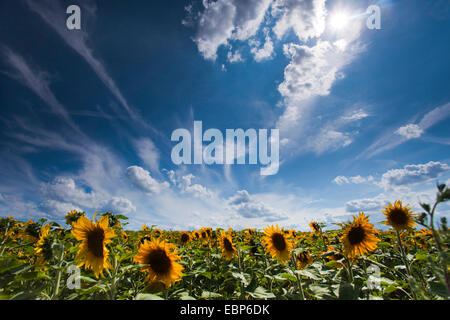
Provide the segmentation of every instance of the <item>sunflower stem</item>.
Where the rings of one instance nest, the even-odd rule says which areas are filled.
[[[400,234],[401,233],[397,230],[396,229],[397,238],[399,245],[404,265],[405,265],[408,276],[408,282],[411,288],[412,293],[415,301],[417,298],[415,290],[411,283],[410,278],[412,278],[411,270],[410,269],[407,259],[405,249],[402,242]]]
[[[448,273],[447,262],[447,257],[443,250],[442,249],[440,238],[438,233],[434,227],[434,216],[436,208],[440,201],[438,200],[437,200],[434,205],[431,212],[429,213],[430,215],[430,225],[434,240],[435,240],[437,249],[438,249],[440,255],[442,260],[442,264],[447,293],[450,297],[450,278]]]
[[[53,295],[52,296],[51,298],[52,300],[58,296],[59,292],[60,283],[61,279],[62,270],[62,266],[64,259],[64,244],[62,243],[60,243],[60,247],[61,251],[60,256],[58,262],[58,269],[56,274],[56,278]]]

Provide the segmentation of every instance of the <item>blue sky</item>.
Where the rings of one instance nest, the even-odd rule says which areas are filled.
[[[7,0],[0,3],[0,216],[15,216],[20,219],[44,217],[61,222],[68,210],[79,209],[91,215],[96,211],[112,211],[130,216],[130,227],[138,228],[144,223],[180,230],[202,227],[262,227],[273,223],[302,230],[313,220],[330,224],[345,221],[360,210],[369,213],[372,223],[384,220],[379,210],[389,201],[402,200],[419,210],[418,201],[431,202],[434,198],[436,181],[450,182],[450,63],[448,58],[450,19],[447,1],[258,0],[174,1],[55,1]],[[194,120],[202,121],[204,129],[280,129],[280,167],[277,175],[261,176],[257,165],[174,165],[170,156],[175,143],[169,139],[176,128],[192,130]],[[81,7],[81,30],[68,30],[66,9],[71,3]],[[367,29],[365,11],[371,4],[381,7],[381,29]],[[449,216],[450,206],[442,205],[439,216]]]

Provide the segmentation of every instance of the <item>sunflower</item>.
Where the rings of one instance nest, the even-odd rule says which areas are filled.
[[[304,251],[302,252],[296,256],[296,261],[299,269],[304,269],[308,264],[312,264],[313,262],[313,260],[309,252],[308,251]]]
[[[66,223],[67,225],[71,225],[79,219],[80,217],[85,215],[85,213],[84,212],[80,212],[76,210],[70,210],[65,217],[66,219]]]
[[[396,231],[400,231],[408,229],[412,229],[416,224],[414,220],[416,214],[411,211],[411,207],[407,206],[402,206],[402,202],[400,200],[396,200],[393,206],[390,202],[386,207],[385,205],[385,210],[382,210],[386,217],[386,221],[384,223],[393,227]]]
[[[369,218],[365,216],[363,212],[357,217],[353,216],[354,221],[346,224],[346,228],[343,232],[343,235],[340,239],[344,246],[344,251],[347,256],[351,258],[355,257],[358,255],[364,255],[364,254],[375,250],[380,239],[375,236],[374,225],[369,223]]]
[[[193,233],[194,238],[197,240],[199,240],[200,236],[200,234],[196,229]]]
[[[270,254],[272,258],[276,258],[280,260],[280,262],[284,264],[289,258],[292,247],[291,239],[289,234],[285,236],[284,232],[279,229],[278,225],[274,226],[269,226],[264,230],[264,234],[262,242],[265,246],[266,252]]]
[[[255,237],[256,236],[256,232],[255,229],[247,228],[245,232],[246,238],[245,236],[245,240],[249,241]]]
[[[18,236],[30,241],[34,242],[38,240],[40,236],[41,225],[39,223],[33,222],[30,218],[27,223],[24,224],[24,230],[20,230]]]
[[[185,244],[191,240],[191,237],[189,233],[187,232],[181,232],[180,237],[179,239],[182,244]]]
[[[162,236],[163,234],[162,230],[156,228],[152,230],[152,235],[154,238],[158,238]]]
[[[231,234],[224,231],[222,231],[221,234],[219,241],[219,244],[222,250],[222,255],[225,256],[227,261],[232,260],[233,256],[237,254],[237,251],[233,244]]]
[[[95,214],[92,222],[84,216],[82,216],[73,224],[72,235],[78,240],[82,241],[82,243],[78,245],[81,249],[79,251],[75,260],[80,261],[78,265],[79,266],[85,265],[87,269],[91,268],[98,279],[100,273],[103,277],[103,268],[112,268],[108,260],[108,254],[109,252],[106,246],[115,235],[114,231],[108,227],[108,216],[103,216],[100,220],[94,223]]]
[[[321,232],[321,228],[319,224],[318,223],[313,221],[313,223],[312,221],[309,225],[313,231],[315,233],[319,233]]]
[[[162,283],[167,288],[174,282],[181,280],[182,274],[183,266],[175,261],[181,260],[181,257],[174,252],[177,247],[173,244],[167,243],[163,240],[155,239],[152,242],[145,241],[134,258],[134,262],[146,265],[142,270],[144,272],[148,272],[147,280],[150,285],[157,283]]]
[[[45,268],[44,266],[46,262],[50,261],[53,256],[52,247],[52,242],[50,238],[48,236],[51,226],[48,224],[41,227],[40,236],[39,240],[38,241],[34,250],[34,252],[38,257],[37,261],[36,262],[36,266],[39,268]]]
[[[203,241],[207,241],[209,237],[208,236],[207,228],[204,228],[200,229],[200,236]]]

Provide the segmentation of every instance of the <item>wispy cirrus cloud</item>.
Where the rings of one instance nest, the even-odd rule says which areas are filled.
[[[31,10],[35,12],[63,39],[65,43],[78,53],[88,64],[104,84],[116,98],[131,117],[135,119],[137,118],[134,111],[129,104],[101,61],[94,56],[93,49],[87,45],[88,35],[84,30],[71,31],[66,28],[66,21],[65,10],[58,1],[46,0],[39,1],[25,0]],[[95,7],[90,4],[85,12],[92,15],[95,11]],[[82,17],[88,17],[87,14]],[[86,6],[86,3],[81,4]]]
[[[439,106],[426,113],[418,123],[410,123],[395,129],[380,137],[358,156],[358,158],[370,158],[376,155],[394,148],[412,139],[421,138],[428,129],[450,117],[450,102],[440,106]],[[448,139],[431,138],[427,138],[427,140],[438,143],[448,144]]]

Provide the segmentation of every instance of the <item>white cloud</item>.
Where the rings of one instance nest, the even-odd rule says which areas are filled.
[[[227,61],[230,63],[235,63],[244,61],[244,59],[242,57],[240,52],[239,51],[235,51],[233,54],[230,50],[227,55]]]
[[[361,109],[354,111],[352,114],[342,117],[343,120],[348,121],[357,121],[363,119],[370,116],[369,115],[366,111],[362,110],[364,109]]]
[[[58,217],[60,218],[65,216],[70,210],[84,211],[72,203],[58,201],[56,200],[46,200],[39,205],[39,208],[43,211],[51,215],[51,216]]]
[[[325,24],[326,10],[325,6],[326,0],[306,0],[302,1],[292,0],[276,0],[272,7],[272,15],[278,19],[273,29],[274,32],[280,40],[288,30],[292,29],[295,33],[299,40],[304,42],[312,38],[318,37],[325,31]]]
[[[53,199],[55,199],[61,202],[72,204],[88,208],[94,208],[103,200],[103,196],[93,191],[88,192],[83,188],[77,186],[75,180],[69,177],[57,177],[51,182],[46,184],[42,184],[41,190],[44,196]]]
[[[134,144],[138,155],[145,165],[155,172],[159,172],[159,165],[160,153],[159,151],[151,139],[147,138],[141,138],[143,139],[136,140]]]
[[[221,0],[213,1],[203,0],[204,11],[198,13],[198,17],[190,19],[197,19],[197,31],[193,41],[197,44],[198,49],[205,59],[214,60],[217,58],[217,51],[220,46],[228,44],[230,40],[237,40],[244,41],[255,35],[264,19],[265,14],[270,5],[271,0],[249,0],[245,1],[233,0]]]
[[[125,198],[121,197],[112,197],[108,202],[103,208],[105,211],[109,211],[114,213],[117,214],[126,214],[131,213],[136,211],[136,207],[133,205],[131,201]]]
[[[352,139],[348,135],[348,134],[337,131],[325,129],[323,130],[309,141],[308,140],[307,147],[309,148],[318,155],[328,152],[334,151],[341,148],[348,146],[352,143]]]
[[[264,45],[260,48],[261,43],[257,40],[251,40],[250,39],[249,44],[251,48],[250,51],[253,55],[255,62],[259,62],[270,59],[273,57],[274,51],[274,46],[269,34],[268,35],[268,31],[265,31],[266,35]]]
[[[263,218],[267,222],[271,222],[283,220],[288,219],[288,217],[285,213],[275,209],[267,205],[262,202],[252,198],[246,190],[240,190],[233,196],[228,199],[228,204],[230,209],[234,212],[243,217],[248,219],[259,218]]]
[[[181,177],[181,182],[178,183],[178,186],[181,192],[181,193],[185,193],[193,195],[194,197],[206,199],[214,198],[215,196],[214,192],[213,192],[202,185],[198,184],[193,184],[192,181],[195,177],[192,173]]]
[[[352,200],[347,202],[346,205],[346,210],[349,212],[362,212],[379,211],[385,204],[387,202],[380,197],[378,198],[371,198]]]
[[[373,176],[363,177],[361,175],[357,175],[357,176],[350,177],[342,176],[337,176],[333,181],[334,183],[338,185],[349,184],[359,184],[367,182],[371,182],[375,180],[374,179]]]
[[[79,55],[83,57],[88,64],[104,84],[117,99],[128,113],[130,115],[134,118],[136,118],[133,111],[112,78],[107,71],[103,64],[93,55],[93,51],[87,44],[88,35],[84,30],[70,31],[66,26],[66,11],[58,1],[46,0],[37,1],[27,0],[27,3],[31,10],[35,11],[47,24],[49,24],[64,41],[69,46],[76,51]],[[83,5],[83,18],[86,19],[94,14],[95,10],[95,7],[88,7],[85,2]]]
[[[436,178],[446,171],[450,170],[450,168],[447,164],[439,162],[431,161],[425,164],[411,165],[407,165],[402,169],[396,169],[390,170],[383,174],[379,185],[386,190],[400,186],[403,186],[428,181]]]
[[[424,131],[418,125],[414,124],[408,124],[408,125],[401,127],[395,132],[409,140],[410,139],[418,138],[422,135]]]
[[[169,185],[166,181],[161,183],[151,177],[150,172],[138,166],[129,166],[126,171],[127,176],[132,183],[137,187],[143,191],[150,194],[158,194],[164,189],[169,187]]]

